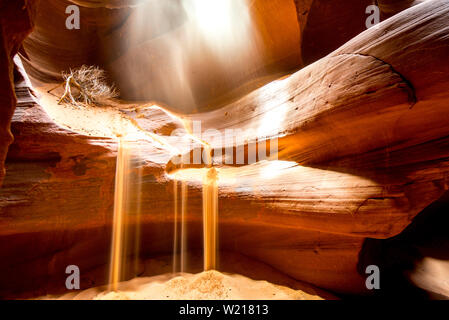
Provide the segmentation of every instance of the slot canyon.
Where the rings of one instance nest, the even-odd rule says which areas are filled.
[[[431,299],[449,299],[449,235],[447,231],[449,198],[449,0],[109,0],[0,0],[0,299],[95,299],[352,299],[396,296]],[[67,266],[74,266],[80,271],[79,290],[67,289]],[[369,265],[380,269],[380,290],[367,287]],[[368,8],[379,9],[379,23],[367,28]]]

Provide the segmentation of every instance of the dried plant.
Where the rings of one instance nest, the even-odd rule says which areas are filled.
[[[114,86],[108,85],[105,71],[95,66],[88,66],[84,65],[81,67],[76,69],[72,69],[67,73],[62,74],[64,81],[65,90],[59,101],[59,104],[65,102],[78,106],[83,105],[102,105],[109,99],[115,98],[118,96],[118,92]]]

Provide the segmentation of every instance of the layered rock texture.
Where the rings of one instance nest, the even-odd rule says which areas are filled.
[[[32,31],[33,25],[33,21],[36,9],[36,1],[1,1],[0,6],[1,10],[0,15],[0,43],[1,47],[0,54],[0,63],[1,67],[0,80],[1,85],[0,90],[0,106],[1,110],[0,125],[0,186],[4,176],[4,163],[8,148],[13,138],[10,129],[10,124],[16,103],[16,98],[14,94],[14,69],[13,58],[17,53],[25,37]]]
[[[144,97],[145,83],[137,89],[116,76],[129,67],[135,57],[150,52],[165,35],[182,30],[182,24],[139,39],[128,37],[127,22],[135,13],[127,1],[108,2],[114,9],[103,7],[100,1],[79,1],[87,27],[79,32],[55,31],[55,24],[63,24],[66,17],[64,11],[69,2],[53,0],[39,3],[35,32],[25,40],[25,68],[37,89],[40,101],[31,96],[27,82],[16,81],[16,94],[21,96],[11,124],[15,140],[9,150],[3,187],[0,191],[0,241],[8,245],[0,246],[0,295],[5,296],[35,295],[64,291],[65,266],[76,263],[85,272],[82,288],[104,284],[110,243],[117,147],[116,130],[149,134],[151,138],[138,140],[138,151],[144,155],[139,169],[143,172],[141,204],[142,257],[153,257],[171,254],[173,245],[174,189],[173,171],[181,168],[173,163],[173,148],[186,155],[201,147],[190,134],[170,136],[172,129],[189,129],[193,121],[201,121],[203,141],[212,146],[214,162],[221,176],[231,178],[219,180],[219,241],[221,250],[234,252],[263,263],[294,279],[339,293],[365,293],[365,278],[357,270],[359,253],[366,238],[385,239],[399,234],[420,211],[439,198],[448,189],[449,167],[449,90],[449,36],[449,2],[441,0],[408,3],[408,8],[364,33],[364,5],[349,1],[335,9],[336,17],[328,13],[334,1],[287,1],[255,1],[257,30],[261,30],[265,54],[252,71],[242,75],[234,83],[220,83],[220,70],[213,70],[210,77],[195,75],[197,107],[176,104],[164,97]],[[82,64],[98,64],[110,71],[124,96],[129,99],[153,99],[169,106],[171,113],[148,102],[120,103],[101,109],[57,105],[58,97],[48,93],[49,83],[58,78],[61,71]],[[241,147],[247,152],[256,141],[274,139],[278,141],[278,161],[263,161],[248,165],[221,165],[220,150]],[[187,179],[187,211],[188,247],[191,252],[201,251],[202,180]],[[2,105],[2,130],[10,125],[6,116],[14,109],[11,71],[13,50],[4,58],[10,71],[7,91],[9,104]],[[240,129],[242,142],[214,139],[209,130]],[[359,15],[357,22],[344,24],[337,33],[334,26],[355,14]],[[301,69],[290,76],[262,85],[274,77],[293,69]],[[151,61],[151,65],[164,65],[162,56]],[[122,47],[119,36],[133,41]],[[157,274],[161,268],[155,267],[149,273]],[[270,8],[280,8],[279,17]],[[256,74],[260,80],[251,83]]]

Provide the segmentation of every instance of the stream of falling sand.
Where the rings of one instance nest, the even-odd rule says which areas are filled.
[[[218,172],[212,166],[211,148],[203,142],[205,147],[207,170],[204,175],[202,183],[202,204],[203,226],[203,267],[205,271],[210,270],[217,269],[218,228],[218,188],[217,184],[218,176]],[[187,239],[186,216],[188,194],[187,191],[187,184],[185,180],[181,180],[181,204],[179,204],[178,191],[178,181],[175,176],[174,183],[174,237],[173,272],[185,272],[187,261]],[[181,205],[181,217],[179,217],[179,205]],[[179,255],[179,266],[178,268],[178,257]]]
[[[210,168],[204,176],[202,193],[203,199],[203,227],[204,269],[205,271],[212,270],[217,268],[217,257],[218,225],[218,199],[217,172],[214,168]]]
[[[187,185],[185,181],[181,181],[181,217],[179,217],[179,211],[178,188],[178,181],[174,178],[174,229],[173,264],[173,273],[179,272],[185,272],[186,268],[186,263],[187,237],[186,220],[187,198]],[[179,257],[179,268],[178,265],[178,255]],[[180,224],[181,229],[178,230]]]
[[[126,265],[130,255],[134,257],[133,275],[137,272],[140,237],[141,177],[142,173],[133,162],[140,156],[133,143],[122,138],[118,142],[118,148],[116,168],[111,253],[109,278],[110,290],[117,291],[119,282],[125,279],[130,267]],[[211,148],[203,142],[205,147],[207,170],[204,174],[202,192],[203,235],[204,265],[204,270],[212,270],[217,268],[218,229],[218,200],[217,171],[212,166]],[[187,258],[187,207],[188,199],[187,180],[174,180],[174,245],[173,272],[186,272]],[[180,183],[180,200],[177,194]],[[179,255],[179,267],[177,260]]]
[[[111,257],[109,281],[110,285],[110,289],[116,291],[120,278],[122,267],[121,255],[123,242],[123,224],[125,184],[125,175],[127,164],[127,160],[129,151],[121,138],[118,143],[118,149],[116,165],[115,186],[114,204],[113,227],[112,234]]]
[[[140,238],[141,187],[142,168],[134,163],[141,158],[138,150],[132,142],[120,139],[118,143],[118,150],[116,164],[115,189],[114,198],[114,208],[112,232],[111,254],[109,278],[110,290],[117,291],[118,283],[126,278],[126,274],[136,275],[138,268],[138,261]],[[130,258],[134,258],[133,263],[127,264]]]

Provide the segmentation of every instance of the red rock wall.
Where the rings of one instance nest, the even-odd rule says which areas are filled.
[[[0,96],[0,187],[5,173],[4,164],[9,145],[12,143],[13,139],[10,129],[10,124],[16,105],[17,100],[14,91],[14,67],[13,58],[19,50],[23,41],[32,30],[34,25],[33,21],[36,13],[36,6],[38,1],[19,0],[15,1],[2,0],[0,3]]]

